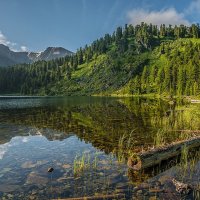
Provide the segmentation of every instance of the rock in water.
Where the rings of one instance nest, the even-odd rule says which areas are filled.
[[[49,169],[48,167],[48,172],[50,173],[54,171],[54,168],[50,167]]]
[[[181,194],[185,195],[190,193],[192,191],[192,187],[190,185],[186,184],[183,183],[176,180],[177,179],[172,179],[172,181],[176,188],[176,191],[180,193]]]
[[[48,182],[48,178],[44,177],[39,174],[35,172],[31,172],[27,177],[26,184],[30,184],[33,185],[31,184],[38,185],[46,185]]]

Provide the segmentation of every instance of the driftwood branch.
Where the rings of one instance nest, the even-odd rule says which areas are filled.
[[[87,197],[80,197],[74,198],[58,199],[51,199],[54,200],[103,200],[101,199],[109,200],[121,198],[123,198],[126,196],[123,194],[109,194],[105,195],[107,194],[103,195],[104,194],[100,195]]]
[[[200,147],[200,136],[192,138],[191,139],[174,143],[164,146],[165,147],[156,148],[152,150],[147,151],[143,153],[138,153],[134,158],[130,157],[129,156],[128,161],[127,163],[129,167],[135,170],[139,170],[154,166],[161,163],[162,161],[170,159],[180,155],[183,147],[185,147],[189,150]]]

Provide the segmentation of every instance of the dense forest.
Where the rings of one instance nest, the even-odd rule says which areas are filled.
[[[183,25],[177,26],[167,26],[163,24],[159,27],[151,24],[142,23],[136,26],[126,24],[123,28],[119,26],[112,35],[108,34],[83,48],[78,49],[75,55],[62,58],[50,61],[39,61],[32,64],[22,64],[11,67],[0,68],[0,94],[7,94],[38,95],[128,95],[152,94],[181,95],[200,95],[200,26],[194,24],[189,27]]]

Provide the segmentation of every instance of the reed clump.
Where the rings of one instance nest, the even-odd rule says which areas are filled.
[[[91,169],[96,169],[98,164],[98,159],[97,154],[96,152],[93,159],[91,159],[91,155],[88,153],[89,154],[84,153],[81,155],[76,155],[75,160],[74,158],[74,163],[73,167],[74,175],[76,176],[80,175],[85,171]]]

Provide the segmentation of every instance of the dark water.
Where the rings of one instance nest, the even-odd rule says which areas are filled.
[[[194,130],[197,132],[200,128],[200,113],[198,104],[193,105],[180,102],[174,104],[170,104],[164,101],[147,99],[130,98],[123,98],[119,99],[115,98],[85,97],[68,97],[64,98],[0,98],[0,199],[52,199],[68,197],[76,197],[93,196],[99,194],[114,194],[123,193],[125,199],[131,199],[133,195],[134,187],[139,185],[145,181],[154,181],[163,176],[179,177],[182,172],[179,166],[164,166],[164,170],[160,168],[158,171],[133,172],[129,170],[123,157],[121,150],[123,145],[127,148],[126,143],[120,143],[122,138],[131,138],[131,144],[129,148],[133,152],[139,152],[143,150],[151,148],[159,142],[158,131],[165,129],[169,130],[169,133],[165,135],[165,142],[168,143],[177,139],[180,135],[179,130]],[[183,180],[199,186],[199,161],[195,160],[193,171],[187,172],[183,175],[181,180]],[[49,167],[53,167],[54,171],[51,173],[47,172]],[[80,165],[84,162],[84,166]]]

